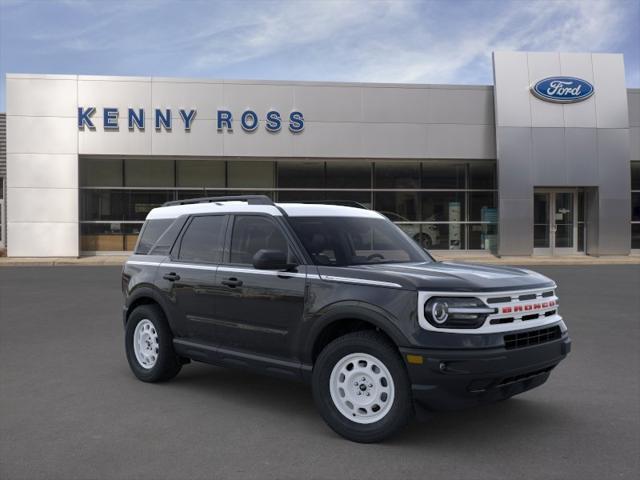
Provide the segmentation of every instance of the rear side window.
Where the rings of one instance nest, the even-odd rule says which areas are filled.
[[[217,215],[215,216],[199,216],[192,219],[183,235],[178,256],[180,260],[196,262],[217,263],[221,261],[224,240],[224,236],[227,217],[223,215]]]
[[[159,238],[172,223],[174,219],[157,219],[153,220],[147,220],[141,233],[135,253],[138,254],[147,254],[151,248]]]
[[[291,261],[291,255],[289,251],[287,239],[281,229],[272,221],[266,217],[256,216],[236,216],[233,227],[231,242],[230,263],[243,264],[252,264],[255,253],[261,249],[267,249],[280,250],[286,254]]]

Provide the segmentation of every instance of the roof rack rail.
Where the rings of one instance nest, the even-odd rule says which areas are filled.
[[[162,206],[172,206],[205,203],[212,203],[234,201],[245,201],[250,205],[268,205],[275,206],[274,202],[266,195],[240,195],[232,196],[203,197],[172,201],[165,202]]]

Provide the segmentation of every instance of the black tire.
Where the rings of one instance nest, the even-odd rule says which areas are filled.
[[[409,379],[404,365],[396,347],[390,343],[386,337],[374,331],[361,331],[348,334],[333,341],[324,348],[316,360],[313,371],[312,384],[314,401],[324,420],[335,432],[352,441],[363,443],[379,442],[391,436],[407,424],[413,415],[413,406]],[[363,424],[351,420],[341,413],[331,397],[330,384],[331,373],[338,362],[351,353],[362,353],[370,355],[382,362],[392,377],[395,392],[393,402],[385,416],[373,423]]]
[[[129,316],[125,331],[125,346],[126,356],[131,369],[137,378],[145,382],[158,382],[170,380],[178,374],[182,367],[182,363],[173,348],[173,337],[165,317],[161,309],[155,305],[142,305],[135,308]],[[133,343],[134,333],[138,324],[144,320],[150,320],[157,335],[158,350],[155,362],[151,368],[146,368],[137,360]]]

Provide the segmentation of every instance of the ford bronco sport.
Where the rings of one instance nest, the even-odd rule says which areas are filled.
[[[168,203],[149,212],[134,253],[124,265],[122,278],[126,355],[132,371],[141,381],[156,382],[171,379],[191,360],[232,367],[248,368],[310,383],[319,413],[334,431],[355,442],[375,442],[386,438],[407,423],[415,412],[457,408],[505,399],[545,383],[552,369],[568,354],[571,342],[559,313],[554,281],[525,269],[437,262],[381,213],[338,205],[276,204],[264,196],[202,198]]]

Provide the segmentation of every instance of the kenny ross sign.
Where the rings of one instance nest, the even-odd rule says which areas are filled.
[[[190,131],[192,125],[196,118],[197,109],[179,109],[177,115],[170,109],[163,109],[155,108],[152,115],[153,125],[156,131],[172,131],[174,123],[178,122],[185,131]],[[243,112],[237,120],[229,110],[217,110],[216,119],[216,127],[219,132],[233,131],[234,122],[239,122],[242,129],[247,132],[252,132],[258,129],[261,120],[255,111],[248,109]],[[298,111],[290,112],[287,119],[283,119],[280,113],[275,110],[269,110],[262,119],[266,130],[273,133],[277,133],[282,129],[283,123],[287,121],[289,132],[298,133],[304,129],[304,118],[302,113]],[[137,129],[141,131],[145,129],[145,110],[141,108],[128,108],[126,121],[127,127],[130,131]],[[119,118],[120,113],[118,108],[104,107],[101,113],[104,130],[116,130],[120,128],[120,122],[125,120]],[[96,128],[94,122],[96,111],[96,107],[78,107],[78,128],[82,130],[86,128],[92,130]]]
[[[573,103],[582,101],[592,96],[594,92],[594,88],[592,84],[580,78],[559,76],[560,77],[551,77],[540,80],[535,85],[531,86],[531,91],[533,95],[542,100],[557,103]]]

